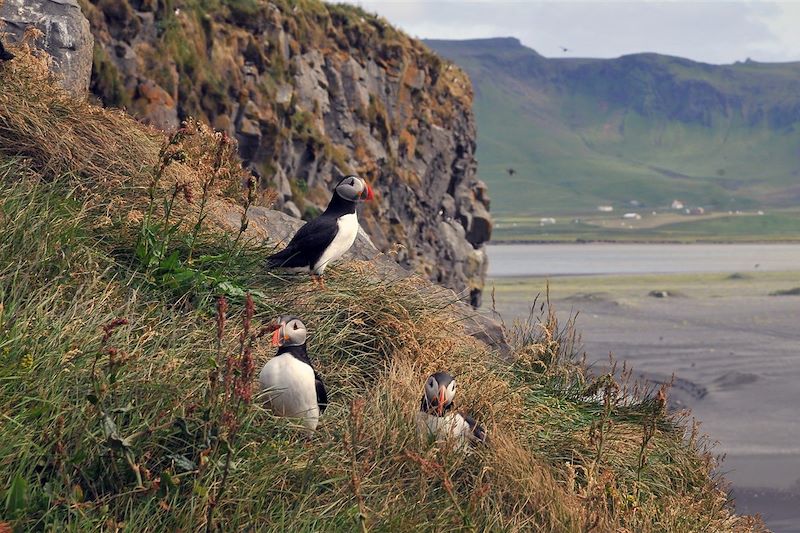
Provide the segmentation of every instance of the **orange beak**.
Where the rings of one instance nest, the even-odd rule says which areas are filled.
[[[281,337],[280,333],[281,325],[278,325],[276,329],[273,332],[272,336],[272,340],[271,342],[273,347],[279,347],[281,344]]]
[[[369,201],[370,200],[374,199],[374,195],[373,190],[369,184],[365,182],[366,186],[366,195],[365,200]]]
[[[437,409],[439,416],[442,416],[444,411],[445,397],[445,387],[440,385],[439,391]]]

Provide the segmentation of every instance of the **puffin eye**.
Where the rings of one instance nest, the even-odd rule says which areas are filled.
[[[352,177],[349,182],[349,185],[352,186],[354,185],[355,181]]]
[[[298,328],[298,326],[296,322],[293,325],[293,330],[297,330]]]

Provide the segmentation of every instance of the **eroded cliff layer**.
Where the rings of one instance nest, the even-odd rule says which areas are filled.
[[[476,177],[475,136],[471,84],[465,73],[380,19],[352,6],[330,5],[315,1],[201,1],[94,0],[83,5],[96,39],[91,90],[107,105],[123,106],[144,120],[164,129],[175,128],[183,117],[195,116],[237,137],[243,159],[261,179],[261,185],[278,190],[278,207],[294,216],[313,217],[327,202],[333,182],[351,171],[367,178],[377,188],[377,201],[365,207],[362,223],[379,250],[394,250],[398,263],[468,296],[473,305],[479,304],[487,263],[484,247],[492,229],[486,185]]]

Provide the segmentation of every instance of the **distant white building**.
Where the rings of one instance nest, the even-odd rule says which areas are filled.
[[[643,217],[638,213],[631,212],[629,213],[625,213],[622,218],[624,219],[631,220],[639,220]]]
[[[679,200],[675,199],[671,204],[671,208],[675,210],[679,210],[684,209],[684,203]]]
[[[544,218],[540,218],[540,226],[551,225],[552,225],[556,223],[556,219],[551,217],[542,217]]]
[[[613,212],[614,208],[610,205],[599,205],[598,207],[597,205],[597,210],[601,212]]]

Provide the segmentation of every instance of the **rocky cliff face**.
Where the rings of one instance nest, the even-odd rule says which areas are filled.
[[[187,0],[164,4],[150,0],[94,0],[83,5],[96,40],[91,90],[107,105],[122,106],[152,124],[167,129],[176,127],[182,118],[193,115],[237,137],[244,162],[260,177],[261,185],[278,190],[277,207],[294,216],[312,217],[327,203],[333,183],[351,171],[368,179],[377,190],[377,201],[365,207],[361,223],[381,251],[395,250],[398,263],[452,289],[468,294],[473,305],[479,304],[487,263],[484,247],[492,229],[486,185],[476,178],[475,133],[470,82],[461,70],[439,59],[422,44],[395,30],[384,21],[353,7],[327,5],[314,0],[294,1],[229,0],[216,7],[198,0]]]
[[[37,29],[40,34],[29,34],[29,44],[47,52],[52,59],[52,70],[62,78],[63,85],[75,96],[83,98],[87,95],[92,64],[92,54],[93,40],[89,25],[76,0],[6,0],[0,3],[0,19],[3,23],[2,30],[6,35],[7,42],[16,43],[22,40],[26,32],[31,28]]]

